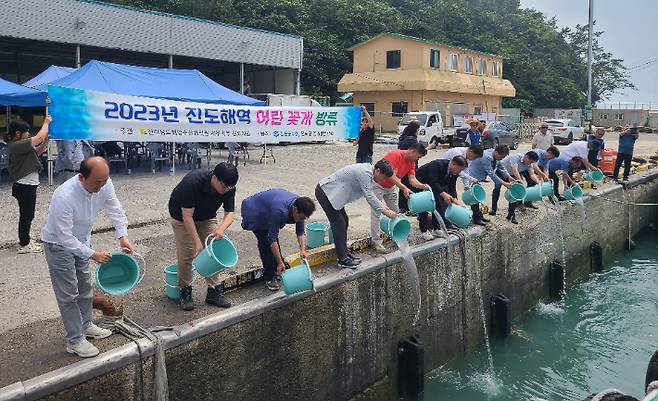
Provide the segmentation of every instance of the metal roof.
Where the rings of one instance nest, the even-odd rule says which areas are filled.
[[[176,56],[193,57],[297,69],[302,67],[303,49],[303,37],[242,27],[210,21],[88,0],[4,0],[0,17],[0,36],[34,40],[64,43],[148,53],[169,54]]]

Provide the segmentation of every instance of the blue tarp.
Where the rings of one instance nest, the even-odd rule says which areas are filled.
[[[92,60],[76,71],[65,77],[51,82],[50,85],[116,94],[140,96],[186,101],[221,104],[250,105],[264,105],[265,103],[231,90],[215,82],[197,70],[172,69],[132,66]],[[42,84],[35,89],[46,92],[49,84]]]
[[[40,85],[47,84],[56,80],[60,79],[69,75],[78,69],[70,67],[65,67],[52,65],[35,77],[28,81],[23,84],[23,86],[34,88]]]
[[[36,107],[45,106],[45,102],[46,94],[42,92],[13,83],[12,82],[0,79],[0,105],[5,106],[13,106]]]

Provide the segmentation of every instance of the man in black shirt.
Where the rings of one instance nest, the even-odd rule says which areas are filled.
[[[236,166],[225,163],[220,163],[212,170],[202,169],[190,171],[172,191],[169,202],[169,210],[177,251],[178,285],[180,289],[180,298],[179,302],[181,309],[188,311],[194,309],[191,284],[192,276],[192,261],[204,248],[203,239],[212,234],[216,239],[220,239],[234,220],[235,198],[235,186],[238,180],[238,172]],[[231,307],[230,302],[224,297],[223,284],[217,275],[206,279],[208,287],[206,299],[206,303],[225,308]],[[224,210],[224,216],[218,226],[217,211],[222,205]]]
[[[358,145],[356,156],[356,163],[368,163],[372,164],[373,147],[375,136],[374,123],[366,108],[362,105],[362,110],[363,114],[362,116],[359,136],[357,140],[353,142],[354,146]]]
[[[455,156],[451,161],[439,159],[434,160],[418,168],[416,173],[416,177],[421,183],[429,185],[433,193],[435,201],[435,207],[441,217],[445,219],[444,215],[447,208],[451,203],[464,204],[458,199],[456,187],[456,181],[459,175],[467,167],[467,160],[462,156]],[[431,240],[434,236],[440,236],[441,234],[439,222],[432,216],[425,212],[418,215],[418,219],[422,237],[426,240]],[[429,231],[429,219],[432,219],[432,227],[433,233]],[[446,227],[451,227],[450,223],[446,221]]]

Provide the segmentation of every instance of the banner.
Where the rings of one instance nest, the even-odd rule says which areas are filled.
[[[236,142],[259,143],[300,142],[342,140],[357,138],[360,127],[361,110],[357,107],[266,107],[223,105],[174,101],[142,97],[119,95],[53,86],[49,86],[48,95],[50,100],[49,113],[54,119],[50,127],[51,140],[121,141],[132,142]]]

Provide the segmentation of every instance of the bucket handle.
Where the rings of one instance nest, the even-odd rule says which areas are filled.
[[[211,251],[210,249],[210,245],[214,239],[214,234],[210,234],[206,237],[205,242],[205,250],[208,252],[209,256],[210,256],[214,258],[214,256]]]
[[[146,273],[146,262],[144,257],[140,254],[133,250],[131,253],[128,253],[129,249],[124,247],[125,248],[120,248],[120,251],[125,253],[129,255],[130,256],[135,256],[141,261],[141,265],[139,262],[138,265],[140,268],[140,276],[137,282],[134,286],[135,287],[139,285],[144,277]]]

